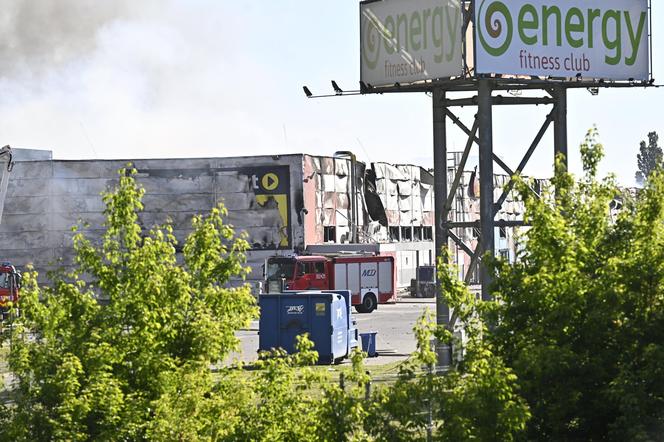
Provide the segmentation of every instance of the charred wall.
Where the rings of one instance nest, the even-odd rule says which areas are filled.
[[[144,201],[145,209],[139,218],[145,228],[172,220],[175,235],[181,242],[190,230],[191,219],[196,214],[205,214],[219,202],[223,202],[228,210],[227,222],[235,226],[236,230],[246,232],[252,249],[248,255],[249,263],[253,270],[250,279],[260,279],[261,265],[265,257],[275,253],[290,252],[304,249],[304,221],[302,215],[302,155],[192,159],[131,160],[138,172],[138,181],[146,190]],[[40,273],[59,265],[70,266],[73,261],[71,226],[83,221],[89,225],[82,230],[91,238],[99,238],[102,232],[103,209],[100,193],[117,184],[117,171],[127,164],[129,160],[106,160],[74,161],[17,161],[10,179],[4,214],[0,227],[0,240],[3,245],[1,258],[22,267],[31,262]]]

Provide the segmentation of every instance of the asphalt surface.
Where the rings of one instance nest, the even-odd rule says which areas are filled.
[[[413,298],[406,296],[400,298],[396,304],[381,304],[374,312],[366,314],[360,314],[353,311],[353,315],[360,333],[371,332],[376,332],[376,347],[379,356],[365,360],[367,365],[380,365],[406,359],[417,347],[412,329],[418,318],[428,309],[435,315],[435,298]],[[241,353],[233,355],[231,359],[236,358],[248,363],[257,360],[258,340],[258,321],[254,321],[249,329],[240,331],[236,334],[241,340]]]

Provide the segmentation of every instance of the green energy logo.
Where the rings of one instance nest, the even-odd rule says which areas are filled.
[[[364,62],[369,69],[376,69],[383,50],[388,55],[399,53],[410,62],[414,62],[413,55],[419,51],[433,51],[433,59],[435,63],[450,62],[455,56],[456,43],[460,40],[459,30],[460,24],[460,9],[448,6],[439,6],[430,8],[424,8],[410,12],[388,15],[384,18],[380,18],[368,7],[362,13],[362,57]]]
[[[508,6],[501,1],[483,0],[479,7],[476,26],[481,47],[491,56],[498,57],[504,54],[511,46],[515,35],[518,35],[519,43],[528,46],[549,46],[593,49],[596,45],[605,50],[605,62],[609,65],[616,65],[624,61],[625,65],[632,66],[636,62],[648,15],[645,11],[638,13],[635,17],[627,10],[591,8],[563,7],[543,4],[541,7],[525,2],[514,16]]]
[[[495,1],[488,6],[485,13],[484,26],[478,24],[478,31],[480,40],[483,47],[489,54],[497,57],[505,53],[511,44],[513,33],[513,25],[511,16],[509,10],[505,4],[499,1]],[[496,14],[500,14],[507,29],[505,33],[504,41],[499,47],[492,47],[486,40],[482,31],[483,27],[490,36],[495,39],[499,39],[503,33],[503,27],[502,22],[495,18]],[[481,17],[486,0],[480,5],[479,13]]]

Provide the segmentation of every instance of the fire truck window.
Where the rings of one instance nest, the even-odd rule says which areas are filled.
[[[5,288],[9,288],[9,281],[8,274],[6,273],[0,273],[0,287]]]
[[[294,272],[294,268],[295,264],[292,260],[287,260],[280,259],[276,260],[272,260],[268,261],[267,272],[267,280],[276,280],[282,277],[288,278],[292,278]]]
[[[322,274],[320,273],[325,273],[324,264],[324,262],[316,262],[314,263],[315,273]]]

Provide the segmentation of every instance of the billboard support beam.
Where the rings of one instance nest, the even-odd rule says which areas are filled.
[[[451,230],[448,233],[449,237],[467,254],[472,256],[475,252],[475,251],[471,249],[468,245]],[[449,229],[449,224],[448,227]]]
[[[467,135],[468,139],[461,159],[464,165],[473,143],[480,146],[479,180],[480,184],[480,222],[450,222],[447,218],[458,187],[462,170],[457,170],[448,192],[445,207],[445,219],[442,224],[448,238],[455,239],[451,229],[462,227],[478,227],[480,232],[476,249],[473,253],[469,253],[469,247],[460,246],[463,251],[471,257],[471,264],[464,280],[468,283],[474,265],[479,262],[483,299],[491,299],[489,288],[491,281],[491,275],[482,263],[482,254],[495,249],[495,227],[515,227],[524,225],[522,221],[507,221],[495,219],[514,184],[514,176],[522,174],[525,167],[552,123],[557,129],[554,134],[557,152],[567,154],[567,132],[566,89],[563,85],[556,85],[541,89],[551,97],[527,99],[520,103],[511,97],[493,96],[493,92],[500,89],[494,79],[478,79],[477,95],[467,99],[469,101],[442,99],[441,103],[444,114]],[[514,104],[539,105],[553,104],[553,108],[547,116],[516,169],[512,170],[496,153],[493,148],[492,111],[494,106]],[[494,163],[509,175],[510,180],[498,199],[494,203],[493,174]],[[472,128],[468,127],[449,107],[462,105],[476,105],[479,111],[475,116]],[[492,203],[492,211],[484,209]],[[534,195],[540,195],[529,186]]]
[[[554,112],[554,159],[559,155],[563,157],[563,164],[566,171],[568,167],[568,146],[567,123],[567,90],[561,86],[555,86],[553,89],[553,94],[555,99]]]
[[[479,146],[480,216],[481,233],[480,240],[480,254],[493,253],[495,248],[494,239],[494,234],[493,167],[494,156],[493,149],[492,122],[492,89],[489,79],[479,79],[478,106],[478,118],[480,123]],[[482,300],[491,300],[489,288],[492,283],[492,278],[486,266],[482,264],[481,272]]]
[[[434,88],[432,92],[433,114],[433,137],[434,159],[435,231],[435,254],[437,258],[445,255],[448,244],[448,230],[444,226],[448,216],[448,211],[446,207],[447,185],[447,155],[446,108],[443,102],[445,98],[445,91],[441,88]],[[436,322],[439,327],[449,328],[450,312],[449,307],[442,297],[439,280],[437,278],[436,303]],[[451,363],[451,347],[446,343],[437,341],[436,346],[438,365],[442,367],[449,367]]]
[[[473,271],[478,264],[479,261],[481,265],[480,253],[481,255],[480,248],[479,242],[476,246],[471,258],[466,275],[465,274],[464,281],[466,285],[470,284],[473,275]]]
[[[545,105],[554,103],[554,98],[550,97],[508,97],[499,95],[493,97],[494,104],[499,105],[538,105],[540,104]],[[476,106],[478,103],[478,96],[473,96],[473,97],[457,99],[451,99],[445,100],[445,104],[447,107],[460,106],[460,107],[467,106]]]

